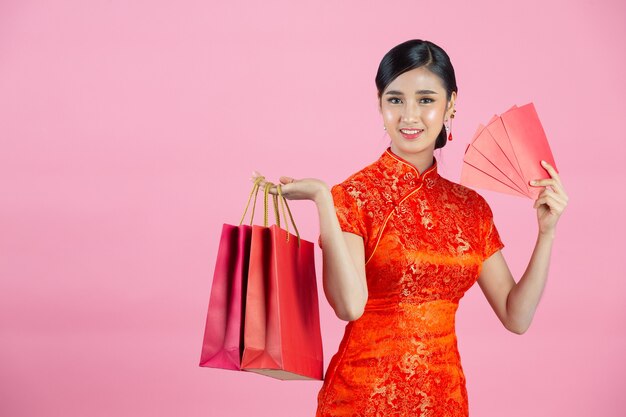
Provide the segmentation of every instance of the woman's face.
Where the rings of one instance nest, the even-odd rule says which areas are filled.
[[[410,155],[422,153],[425,160],[432,161],[432,155],[437,137],[443,128],[444,122],[451,116],[457,94],[453,92],[449,103],[447,103],[446,91],[439,77],[424,67],[419,67],[401,74],[389,84],[381,96],[379,109],[382,115],[385,127],[392,141],[392,149],[397,155],[411,158]]]

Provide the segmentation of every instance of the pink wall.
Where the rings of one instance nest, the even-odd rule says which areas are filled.
[[[458,182],[463,150],[478,124],[516,104],[535,102],[571,201],[560,222],[547,287],[530,330],[521,337],[504,330],[477,285],[464,296],[456,320],[473,416],[622,416],[626,398],[622,393],[626,345],[625,192],[625,137],[621,124],[625,111],[625,5],[619,1],[494,1],[295,2],[270,0],[261,2],[71,1],[46,2],[3,0],[0,11],[0,416],[312,416],[321,382],[279,381],[260,375],[197,367],[221,223],[238,223],[250,188],[249,177],[254,168],[267,176],[318,177],[333,185],[378,157],[388,144],[376,109],[374,75],[385,51],[411,37],[431,40],[447,49],[455,66],[459,88],[453,140],[439,156],[443,176]],[[536,239],[536,217],[531,201],[481,190],[490,203],[505,246],[504,254],[517,280],[524,270]],[[321,250],[316,248],[326,366],[337,348],[345,323],[335,318],[321,290]],[[312,202],[291,203],[303,237],[313,241],[318,235],[318,215]]]

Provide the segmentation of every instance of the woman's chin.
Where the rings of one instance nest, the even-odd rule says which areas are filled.
[[[410,139],[408,140],[401,137],[391,141],[394,143],[396,148],[408,153],[418,153],[424,151],[430,151],[434,150],[434,146],[435,142],[433,141],[424,140],[424,138]]]

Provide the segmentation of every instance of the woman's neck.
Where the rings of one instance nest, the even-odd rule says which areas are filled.
[[[425,150],[417,153],[411,154],[404,153],[396,148],[393,143],[390,145],[392,153],[403,159],[407,162],[414,166],[418,171],[420,175],[433,165],[434,161],[433,156],[434,149],[429,150]]]

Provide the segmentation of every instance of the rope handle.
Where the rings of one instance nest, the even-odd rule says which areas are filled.
[[[269,209],[268,199],[269,189],[276,184],[270,183],[272,182],[267,182],[265,187],[264,194],[264,227],[268,227],[268,207]],[[272,194],[273,202],[275,219],[276,225],[280,228],[281,223],[280,222],[280,218],[278,206],[278,202],[279,196]],[[286,216],[284,220],[286,221]]]
[[[252,209],[251,217],[250,222],[250,226],[252,226],[253,222],[255,209],[256,205],[257,197],[260,186],[259,183],[266,177],[260,176],[255,179],[255,180],[252,191],[251,192],[245,209],[242,217],[240,221],[239,226],[243,225],[242,224],[249,207],[251,199],[253,194],[255,195],[254,203]]]
[[[269,190],[273,184],[270,182],[266,182],[264,192],[264,227],[268,227],[268,200]]]
[[[286,218],[284,211],[286,205],[289,217],[296,233],[298,240],[298,245],[300,248],[301,242],[301,238],[297,228],[290,209],[287,202],[287,199],[283,196],[282,191],[281,184],[277,184],[278,195],[280,196],[280,200],[281,204],[284,203],[284,205],[281,205],[283,213],[283,217],[285,218],[285,222],[287,234],[287,241],[289,241],[290,234],[289,233],[289,223]]]
[[[280,203],[278,202],[279,198],[278,195],[273,194],[273,203],[275,215],[276,223],[279,228],[281,227],[280,220],[278,205]],[[283,215],[284,217],[284,212]]]
[[[282,191],[281,184],[276,184],[278,195],[273,195],[273,202],[276,225],[281,228],[279,208],[278,207],[280,202],[287,233],[287,242],[290,238],[289,225],[285,211],[285,207],[287,208],[287,212],[293,226],[298,239],[298,246],[301,246],[301,238],[286,198],[283,196]],[[239,224],[241,226],[250,205],[253,193],[255,195],[250,221],[250,226],[252,226],[254,217],[258,193],[260,189],[260,182],[266,178],[262,176],[258,176],[255,180],[252,191],[249,196],[245,210]],[[268,198],[269,190],[274,184],[270,182],[266,182],[264,189],[264,227],[268,227]]]

